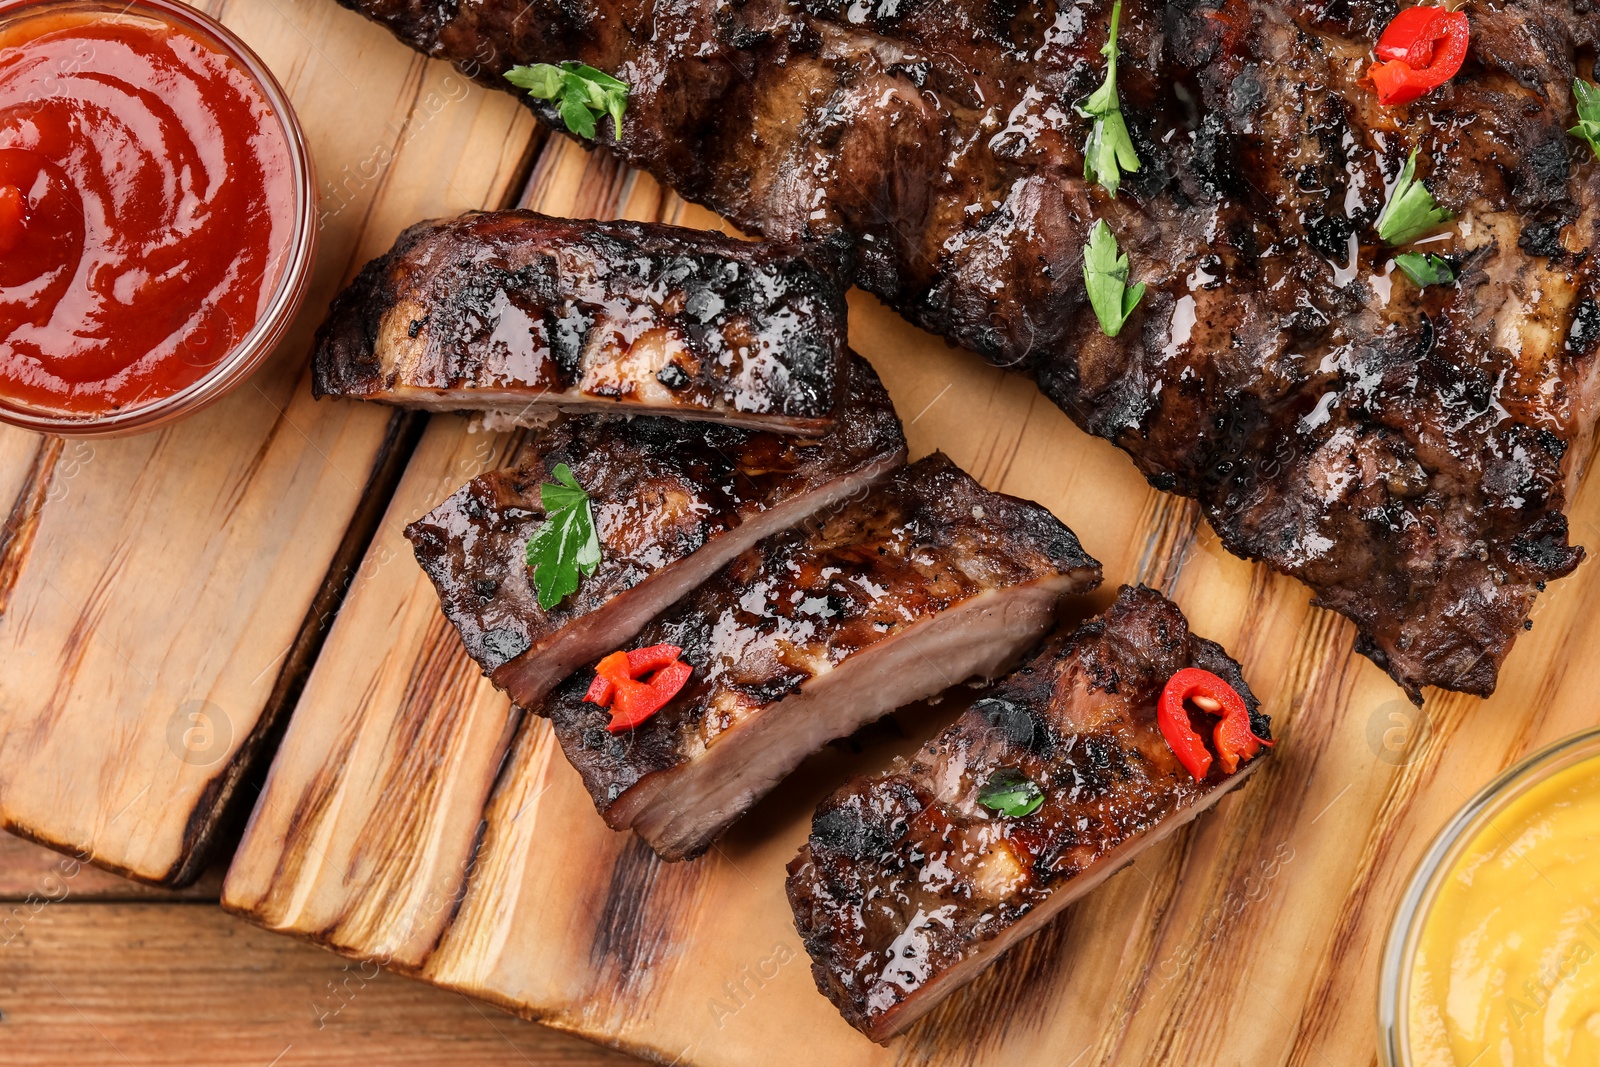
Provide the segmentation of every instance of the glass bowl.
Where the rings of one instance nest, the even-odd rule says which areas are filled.
[[[318,229],[316,184],[310,155],[294,108],[272,73],[247,45],[213,18],[177,0],[0,0],[0,28],[40,16],[63,15],[152,20],[181,28],[235,62],[254,81],[281,128],[288,151],[294,200],[294,217],[291,237],[275,289],[253,327],[202,377],[170,395],[110,413],[89,415],[31,408],[12,402],[0,402],[0,422],[44,433],[77,436],[113,436],[145,431],[182,418],[221,398],[245,380],[270,355],[287,330],[303,300],[313,269]]]
[[[1411,981],[1419,943],[1438,891],[1486,826],[1527,791],[1572,766],[1600,756],[1600,728],[1590,728],[1562,739],[1511,766],[1473,796],[1452,818],[1428,848],[1400,902],[1382,955],[1378,1001],[1379,1046],[1381,1067],[1412,1067],[1414,1062],[1409,1032]]]

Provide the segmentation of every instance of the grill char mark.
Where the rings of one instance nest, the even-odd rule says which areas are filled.
[[[819,987],[853,1025],[880,1042],[904,1029],[1102,878],[1235,785],[1259,758],[1228,779],[1218,769],[1199,782],[1180,766],[1155,725],[1156,701],[1167,678],[1183,667],[1198,666],[1223,676],[1244,698],[1263,737],[1270,727],[1235,663],[1216,645],[1193,636],[1176,606],[1148,588],[1124,588],[1108,613],[1071,634],[1060,635],[909,760],[846,784],[817,808],[810,837],[788,869],[787,893]],[[1022,818],[1002,819],[976,804],[978,792],[1000,769],[1019,772],[1042,787],[1046,798],[1038,811]],[[1034,722],[1058,741],[1046,748],[1018,732],[1021,723]]]
[[[842,390],[847,360],[842,256],[827,249],[738,241],[719,234],[654,224],[560,220],[525,211],[503,211],[420,223],[403,232],[391,251],[371,262],[335,301],[317,339],[313,373],[316,393],[443,409],[490,410],[535,422],[553,409],[659,414],[814,434],[829,426]]]
[[[608,712],[582,699],[594,674],[579,670],[533,710],[550,718],[563,750],[580,773],[598,809],[614,828],[634,828],[667,859],[692,858],[814,749],[903,704],[932,695],[975,674],[992,677],[1010,665],[1051,626],[1059,597],[1098,585],[1100,570],[1065,526],[1036,504],[987,491],[937,453],[907,468],[865,498],[825,513],[804,526],[758,543],[644,629],[637,645],[676,644],[696,672],[678,696],[643,725],[621,734],[607,733]]]
[[[1358,78],[1394,5],[1384,0],[1129,1],[1123,10],[1120,94],[1144,166],[1114,201],[1081,180],[1085,123],[1070,108],[1097,83],[1110,5],[893,4],[536,0],[490,0],[457,9],[426,0],[347,0],[430,53],[454,59],[490,85],[513,63],[580,59],[621,75],[634,86],[623,140],[598,140],[748,231],[782,239],[846,234],[855,244],[858,280],[918,324],[1034,377],[1079,424],[1125,448],[1154,485],[1197,498],[1229,550],[1298,577],[1359,627],[1359,645],[1417,699],[1427,684],[1487,695],[1541,584],[1571,572],[1583,554],[1568,542],[1563,512],[1594,418],[1596,332],[1583,315],[1597,297],[1593,249],[1600,246],[1600,171],[1572,139],[1571,77],[1600,42],[1600,19],[1586,2],[1529,0],[1473,9],[1473,53],[1453,82],[1408,108],[1382,109]],[[1418,290],[1392,270],[1371,224],[1410,146],[1439,201],[1472,226],[1457,229],[1460,283]],[[1104,338],[1086,306],[1077,260],[1090,222],[1110,222],[1149,293],[1118,340]],[[1571,220],[1531,244],[1539,256],[1518,245],[1526,225]]]
[[[850,364],[848,394],[833,429],[819,440],[667,418],[564,418],[535,439],[516,466],[480,475],[405,530],[421,566],[435,584],[444,610],[475,660],[520,706],[532,705],[576,667],[626,643],[657,612],[756,540],[855,495],[904,464],[905,443],[899,422],[881,384],[866,362],[855,356]],[[539,606],[525,560],[527,540],[543,520],[540,487],[563,462],[590,495],[602,544],[602,563],[565,601],[547,611]]]

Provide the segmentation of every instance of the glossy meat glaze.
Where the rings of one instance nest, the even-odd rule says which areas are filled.
[[[517,704],[530,705],[575,668],[621,645],[677,596],[756,540],[863,491],[904,463],[905,445],[899,422],[881,384],[866,361],[852,357],[846,398],[832,431],[816,439],[664,418],[568,417],[552,425],[530,445],[517,466],[480,475],[406,530],[420,564],[434,582],[444,609],[474,659]],[[603,560],[569,597],[548,611],[539,606],[526,563],[527,540],[544,519],[540,488],[564,462],[590,496]]]
[[[594,673],[583,669],[556,689],[538,711],[551,719],[564,752],[580,772],[598,809],[615,828],[634,826],[669,859],[691,856],[819,745],[895,708],[966,680],[973,671],[997,673],[1008,667],[1051,626],[1059,596],[1098,585],[1100,566],[1083,552],[1072,532],[1039,505],[987,491],[937,453],[903,469],[884,485],[785,534],[763,540],[645,628],[635,645],[675,644],[695,672],[678,696],[640,727],[618,734],[607,732],[608,712],[582,699]],[[734,789],[727,781],[748,773],[753,781]],[[696,823],[688,829],[664,824],[672,818]],[[989,648],[967,663],[970,650]]]
[[[1385,0],[1128,0],[1122,15],[1119,93],[1141,164],[1115,200],[1082,179],[1088,121],[1073,110],[1102,79],[1110,2],[786,2],[782,0],[344,0],[429,54],[450,59],[492,86],[512,64],[582,59],[632,86],[619,153],[746,230],[777,239],[848,237],[855,245],[858,281],[920,324],[1034,377],[1080,425],[1123,446],[1154,485],[1195,497],[1229,549],[1295,575],[1360,627],[1359,646],[1414,695],[1427,684],[1486,694],[1541,585],[1578,564],[1563,512],[1594,420],[1595,355],[1600,323],[1592,249],[1600,242],[1600,165],[1564,130],[1575,123],[1571,79],[1590,73],[1600,22],[1593,0],[1520,0],[1467,6],[1473,43],[1460,74],[1413,105],[1385,109],[1362,79],[1377,35],[1397,8]],[[1373,225],[1410,148],[1419,150],[1419,175],[1456,218],[1427,249],[1452,257],[1461,279],[1421,291],[1394,269]],[[1087,306],[1079,261],[1094,219],[1107,219],[1149,293],[1116,340],[1103,336]]]
[[[334,303],[318,335],[314,363],[316,395],[348,396],[437,409],[492,410],[533,423],[553,410],[671,414],[753,427],[813,433],[826,429],[841,391],[847,356],[842,262],[820,250],[748,242],[705,231],[639,223],[560,220],[525,211],[505,211],[424,222],[405,230],[389,252],[369,263]]]
[[[1069,634],[1055,636],[1033,659],[986,694],[943,734],[883,773],[850,781],[817,808],[809,840],[789,866],[788,895],[819,986],[853,1025],[880,1042],[896,1034],[1144,847],[1190,818],[1261,763],[1260,755],[1229,777],[1217,765],[1199,782],[1178,762],[1156,725],[1156,701],[1168,677],[1184,667],[1199,667],[1223,678],[1246,699],[1257,735],[1267,739],[1270,726],[1233,661],[1216,645],[1192,635],[1178,607],[1150,589],[1124,587],[1110,611]],[[1016,771],[1042,788],[1045,800],[1035,812],[1018,818],[1005,817],[977,803],[977,795],[996,771]]]

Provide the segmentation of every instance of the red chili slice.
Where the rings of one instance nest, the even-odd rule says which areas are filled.
[[[693,667],[678,660],[657,671],[649,683],[634,682],[618,687],[612,710],[612,719],[607,728],[609,732],[617,733],[637,727],[665,706],[684,686],[692,674]]]
[[[600,660],[595,669],[598,676],[606,679],[614,684],[631,679],[632,675],[629,669],[627,653],[622,651],[618,651],[610,654]]]
[[[602,707],[609,705],[615,692],[615,684],[605,677],[597,673],[583,699],[584,701],[596,704]]]
[[[1419,5],[1401,11],[1384,30],[1374,49],[1381,62],[1374,64],[1367,75],[1376,88],[1380,104],[1393,106],[1411,102],[1454,77],[1463,64],[1470,40],[1470,24],[1465,13],[1448,11],[1441,7]]]
[[[679,692],[692,674],[693,667],[678,660],[682,650],[676,646],[660,644],[636,650],[613,652],[599,661],[595,668],[596,674],[583,699],[602,707],[611,706],[612,718],[606,729],[614,733],[637,727],[662,708]]]
[[[1241,761],[1254,757],[1264,745],[1270,747],[1275,743],[1258,737],[1252,732],[1247,705],[1238,692],[1215,674],[1196,668],[1185,668],[1175,673],[1166,683],[1158,703],[1158,725],[1167,743],[1184,767],[1197,779],[1204,779],[1209,771],[1213,757],[1191,725],[1187,701],[1206,714],[1222,717],[1212,736],[1225,774],[1233,775]]]
[[[629,651],[627,655],[628,674],[636,679],[644,675],[663,668],[675,662],[681,654],[682,648],[668,644],[660,644],[650,647]]]

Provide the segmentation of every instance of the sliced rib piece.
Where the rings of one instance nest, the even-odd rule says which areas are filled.
[[[1451,81],[1410,106],[1381,107],[1368,80],[1373,45],[1397,7],[1389,0],[1125,0],[1117,88],[1139,164],[1114,198],[1083,179],[1091,121],[1075,110],[1103,79],[1111,4],[799,0],[663,3],[644,0],[345,0],[420,49],[501,88],[510,65],[581,60],[630,84],[622,137],[603,122],[597,139],[686,197],[769,239],[853,239],[858,282],[923,327],[1033,376],[1078,425],[1125,448],[1152,485],[1196,498],[1227,549],[1296,576],[1359,627],[1359,647],[1416,697],[1427,684],[1487,695],[1541,588],[1579,564],[1564,516],[1593,433],[1600,372],[1600,162],[1575,138],[1574,77],[1590,77],[1600,31],[1592,0],[1511,0],[1473,5],[1469,61]],[[1080,259],[1088,230],[1098,218],[1112,227],[1146,295],[1115,339],[1104,336],[1087,303]],[[1420,249],[1385,246],[1375,223],[1411,149],[1418,151],[1417,175],[1456,219]],[[1393,265],[1407,249],[1449,256],[1460,279],[1420,288]],[[554,107],[522,96],[548,122],[561,126]]]
[[[823,745],[894,709],[975,676],[993,677],[1024,652],[1050,627],[1059,598],[1098,585],[1100,565],[1084,554],[1071,531],[1038,505],[987,491],[938,453],[904,469],[877,491],[743,553],[689,598],[647,626],[636,645],[677,644],[695,673],[676,699],[637,729],[612,735],[607,711],[582,699],[594,674],[583,670],[558,688],[538,711],[552,719],[558,739],[606,820],[613,828],[634,828],[663,858],[693,858],[805,757]]]
[[[1183,667],[1198,667],[1221,677],[1245,698],[1257,736],[1269,739],[1269,724],[1234,663],[1218,645],[1192,636],[1178,607],[1150,589],[1124,587],[1110,611],[1071,634],[1054,637],[1036,657],[972,706],[949,730],[885,773],[848,783],[817,808],[810,838],[789,866],[788,895],[820,989],[861,1032],[881,1043],[904,1029],[1148,846],[1199,814],[1262,762],[1259,756],[1226,777],[1216,762],[1204,781],[1193,779],[1169,748],[1156,725],[1156,701],[1168,678]],[[1019,818],[1004,817],[977,803],[977,796],[996,771],[1015,771],[1043,788],[1043,806]]]
[[[434,582],[446,614],[485,673],[520,706],[533,705],[570,672],[629,641],[653,617],[755,542],[854,496],[904,464],[905,442],[891,403],[869,364],[854,356],[846,402],[832,431],[815,440],[663,418],[563,419],[539,437],[516,468],[491,472],[475,479],[405,531],[424,570]],[[591,497],[603,558],[595,574],[583,577],[576,592],[548,611],[539,606],[526,563],[527,539],[544,519],[539,486],[564,462]]]
[[[403,232],[391,251],[369,263],[334,302],[317,338],[314,366],[315,395],[355,397],[430,409],[491,411],[534,425],[554,411],[659,414],[799,433],[820,433],[830,423],[841,390],[847,357],[842,266],[817,249],[740,241],[715,233],[662,225],[553,219],[527,211],[504,211],[420,223]]]

